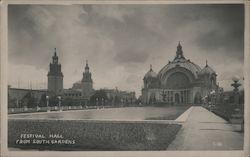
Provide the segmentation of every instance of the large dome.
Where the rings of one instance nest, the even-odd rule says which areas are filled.
[[[198,78],[198,74],[201,70],[201,69],[198,65],[194,63],[189,60],[185,60],[187,59],[181,61],[175,62],[177,61],[170,62],[160,70],[159,75],[160,78],[168,71],[174,68],[179,67],[183,68],[191,72],[195,77],[196,78]]]
[[[183,56],[182,47],[179,42],[179,46],[178,44],[177,49],[176,56],[172,62],[170,62],[161,69],[158,75],[160,79],[161,78],[164,77],[165,74],[169,71],[177,67],[182,68],[192,73],[196,80],[198,78],[198,74],[201,70],[201,68],[196,64],[192,62],[188,59],[188,60]]]

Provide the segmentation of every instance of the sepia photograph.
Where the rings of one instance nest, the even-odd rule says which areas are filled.
[[[244,151],[244,127],[245,77],[244,73],[245,19],[245,3],[207,4],[100,4],[92,4],[73,4],[69,5],[53,4],[8,4],[7,9],[7,86],[7,145],[8,151],[22,152],[31,151],[71,151],[166,151]]]

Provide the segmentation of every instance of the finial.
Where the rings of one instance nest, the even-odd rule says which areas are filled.
[[[150,64],[150,71],[152,71],[152,64]]]
[[[178,43],[178,47],[182,48],[180,47],[182,47],[180,41]]]
[[[186,59],[185,58],[183,55],[182,47],[180,43],[180,40],[177,47],[176,55],[175,59],[182,58]]]
[[[182,48],[181,43],[180,45],[180,40],[178,43],[177,49],[181,50]]]
[[[86,60],[86,64],[85,69],[89,69],[88,62],[88,60]]]
[[[56,48],[54,48],[54,56],[56,56]]]
[[[208,63],[206,59],[206,68],[208,65]]]

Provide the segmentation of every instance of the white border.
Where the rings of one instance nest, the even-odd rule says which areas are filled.
[[[245,96],[245,100],[244,109],[245,107],[244,114],[245,123],[244,130],[245,128],[244,141],[244,156],[246,156],[250,157],[250,105],[249,107],[250,101],[250,41],[250,18],[250,0],[245,5],[245,25],[244,50],[244,74],[245,80],[244,78],[245,89],[244,98]]]
[[[250,101],[250,76],[250,55],[249,51],[250,47],[249,42],[249,30],[250,26],[249,24],[250,18],[249,11],[250,5],[250,1],[244,0],[214,0],[210,1],[204,0],[139,0],[135,1],[131,0],[91,0],[25,0],[4,0],[0,2],[1,6],[1,36],[0,73],[1,73],[0,82],[1,92],[0,90],[1,112],[1,156],[8,157],[21,156],[19,157],[34,156],[40,157],[45,156],[52,156],[54,157],[58,156],[62,157],[67,156],[82,156],[95,157],[100,156],[104,157],[119,156],[123,157],[142,156],[152,156],[156,157],[167,156],[175,157],[184,156],[192,157],[196,156],[213,157],[249,157],[250,143],[249,129],[250,123],[250,115],[249,117],[250,109],[249,103]],[[245,38],[244,42],[245,47],[244,60],[244,64],[245,104],[245,123],[244,146],[244,151],[73,151],[69,152],[65,151],[61,152],[57,151],[8,151],[7,146],[7,79],[8,74],[7,66],[8,56],[7,54],[8,50],[7,43],[8,39],[7,28],[8,28],[7,23],[7,8],[8,4],[58,4],[62,5],[81,4],[229,4],[245,4]]]

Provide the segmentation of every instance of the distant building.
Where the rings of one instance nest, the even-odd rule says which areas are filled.
[[[116,89],[118,88],[114,89],[109,89],[103,88],[105,89],[100,89],[102,90],[106,93],[107,97],[110,101],[110,102],[114,104],[114,103],[125,104],[131,104],[135,103],[136,99],[136,97],[135,92],[123,91]]]
[[[43,90],[26,89],[12,88],[8,87],[9,101],[10,107],[16,107],[33,106],[31,105],[26,105],[33,103],[33,99],[37,102],[34,103],[44,103],[41,105],[45,106],[48,99],[51,106],[58,105],[59,101],[59,96],[61,96],[62,105],[89,105],[91,97],[95,94],[100,90],[94,91],[93,84],[92,76],[87,60],[86,63],[81,80],[74,83],[72,88],[67,89],[63,89],[63,74],[61,68],[61,64],[59,63],[57,53],[55,48],[54,54],[52,57],[52,61],[49,65],[49,70],[47,75],[48,81],[48,88]],[[114,90],[113,89],[109,90],[105,89],[105,93],[106,93],[109,100],[115,100],[115,95],[119,103],[120,102],[124,103],[129,102],[135,102],[135,92],[131,92]],[[23,101],[27,99],[32,99],[32,100]]]
[[[201,103],[203,97],[209,94],[213,90],[219,89],[216,81],[217,73],[206,63],[204,68],[202,68],[188,59],[184,58],[182,47],[179,42],[177,49],[175,58],[162,68],[158,73],[154,72],[151,65],[149,71],[145,75],[143,79],[144,86],[142,90],[142,102],[145,104],[160,103],[183,104],[193,103],[197,104]]]
[[[16,108],[21,107],[27,106],[27,104],[25,104],[24,99],[28,94],[32,95],[32,96],[34,99],[36,104],[33,105],[39,104],[42,97],[42,96],[47,94],[47,90],[38,90],[28,89],[12,88],[9,85],[8,90],[8,107]]]
[[[72,89],[81,91],[82,93],[82,83],[80,79],[79,81],[78,81],[74,83],[73,84]]]
[[[92,75],[89,69],[88,61],[86,61],[86,63],[83,74],[82,80],[78,81],[73,84],[72,88],[68,89],[64,89],[63,96],[67,98],[71,98],[75,100],[79,101],[80,104],[89,104],[90,97],[94,94],[95,90],[93,88],[93,84]]]
[[[58,59],[58,57],[56,53],[56,47],[55,49],[54,56],[52,58],[52,63],[50,63],[49,70],[48,75],[47,73],[48,81],[48,91],[56,95],[58,95],[62,94],[63,90],[63,74],[61,70],[61,64],[59,64]]]

